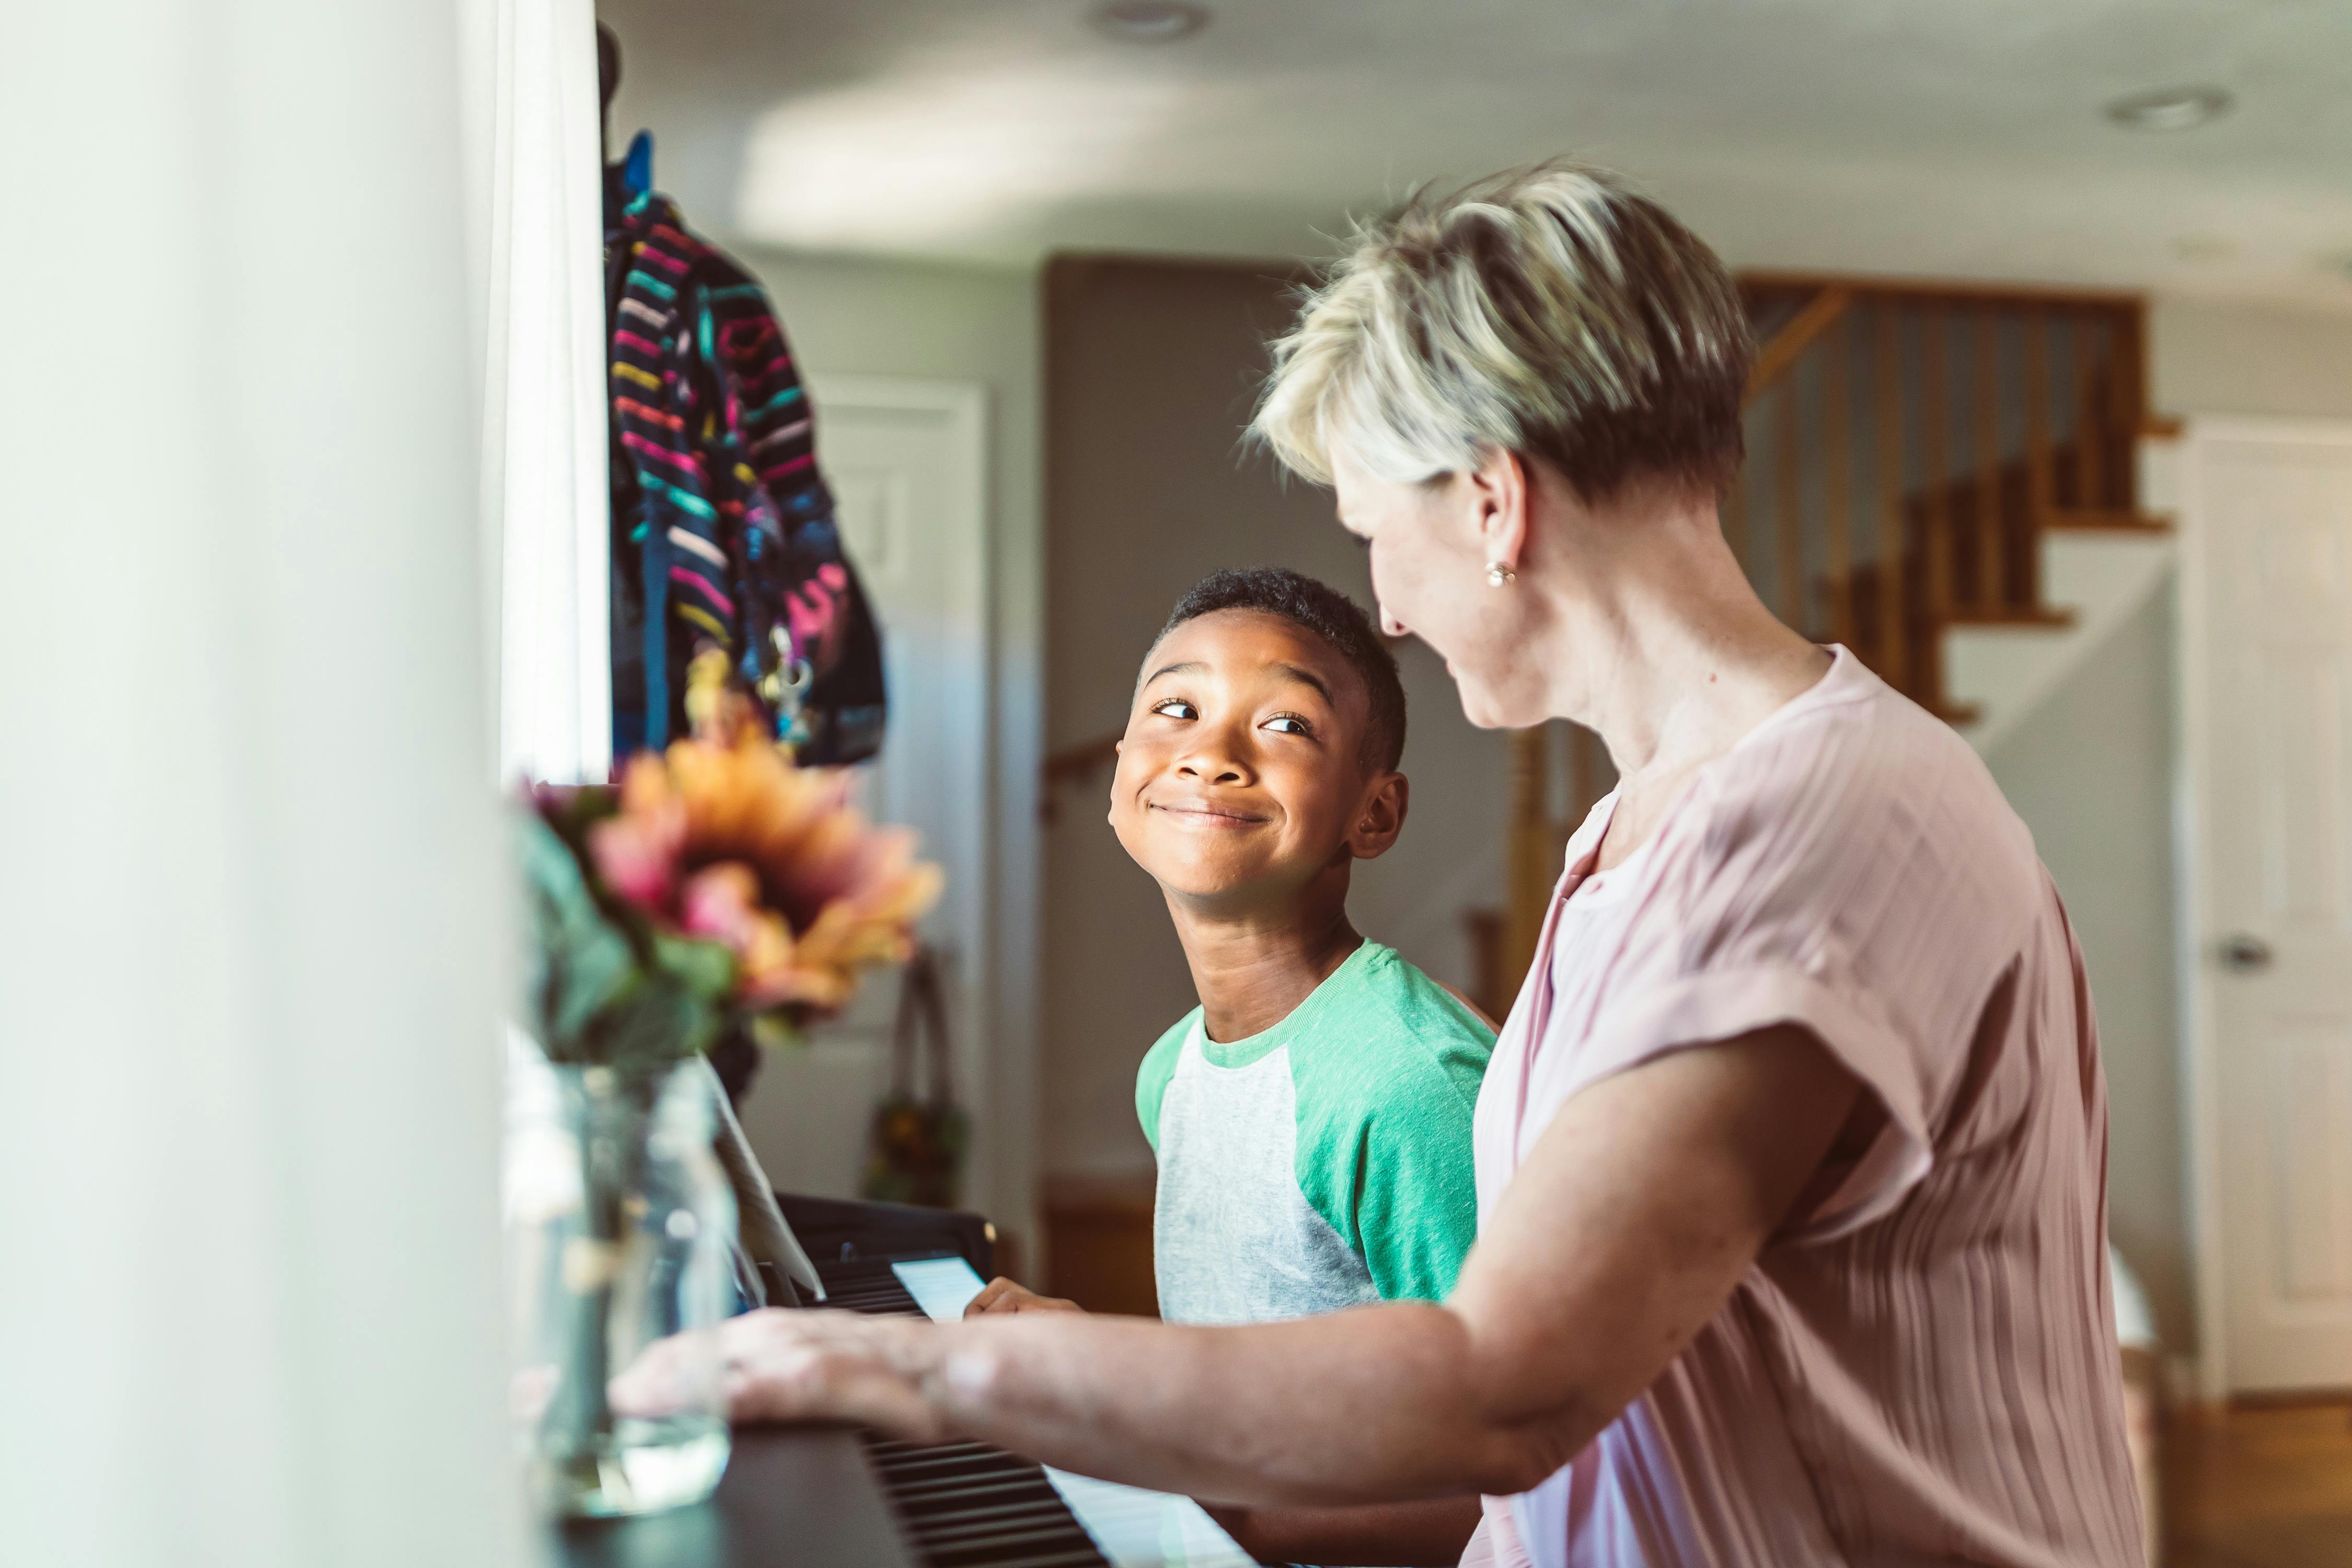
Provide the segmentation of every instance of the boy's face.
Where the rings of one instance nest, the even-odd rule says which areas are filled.
[[[1196,617],[1171,631],[1150,654],[1120,748],[1108,820],[1131,858],[1173,895],[1235,906],[1278,903],[1328,873],[1345,878],[1348,862],[1384,853],[1402,826],[1407,795],[1402,774],[1369,772],[1363,760],[1370,697],[1354,669],[1319,637],[1277,616],[1231,609]]]

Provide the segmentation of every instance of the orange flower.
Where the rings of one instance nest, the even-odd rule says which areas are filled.
[[[913,923],[936,901],[943,879],[938,867],[915,860],[915,836],[904,828],[877,829],[848,804],[853,780],[845,770],[802,769],[747,727],[726,744],[691,739],[630,761],[620,783],[618,813],[591,828],[587,843],[600,876],[616,895],[688,933],[725,943],[739,959],[738,1001],[752,1008],[793,1006],[814,1013],[837,1009],[853,994],[860,970],[904,959],[911,949]]]

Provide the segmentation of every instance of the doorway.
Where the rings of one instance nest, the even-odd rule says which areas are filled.
[[[2181,646],[2188,800],[2182,974],[2188,994],[2187,1095],[2197,1238],[2202,1392],[2207,1398],[2352,1388],[2352,425],[2219,419],[2192,422],[2185,448]]]

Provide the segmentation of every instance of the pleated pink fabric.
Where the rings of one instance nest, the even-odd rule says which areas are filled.
[[[1617,868],[1587,875],[1615,799],[1603,800],[1573,837],[1538,958],[1496,1048],[1475,1115],[1482,1217],[1562,1103],[1586,1085],[1677,1049],[1786,1022],[1808,1028],[1882,1103],[1889,1122],[1847,1183],[1770,1244],[1725,1308],[1658,1381],[1572,1463],[1530,1493],[1491,1501],[1469,1561],[1553,1568],[1781,1568],[1821,1564],[2137,1568],[2143,1557],[2105,1255],[2106,1103],[2088,984],[2063,907],[2025,828],[1964,742],[1837,648],[1829,674],[1701,773],[1654,837]]]

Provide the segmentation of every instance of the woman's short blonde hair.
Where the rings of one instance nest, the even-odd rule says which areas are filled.
[[[1722,489],[1736,477],[1743,454],[1740,402],[1754,348],[1737,287],[1715,252],[1659,205],[1601,170],[1560,160],[1494,175],[1447,195],[1418,195],[1397,214],[1359,230],[1353,248],[1307,295],[1295,330],[1273,344],[1274,368],[1252,428],[1293,470],[1328,483],[1334,444],[1377,479],[1412,483],[1470,468],[1495,449],[1547,458],[1586,500],[1606,500],[1633,480],[1662,479]]]

